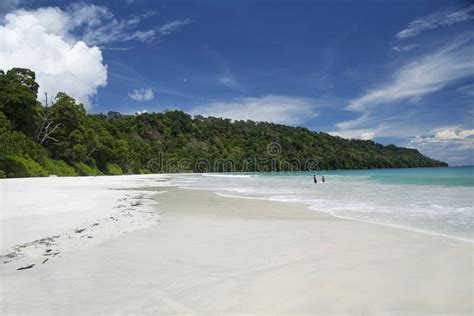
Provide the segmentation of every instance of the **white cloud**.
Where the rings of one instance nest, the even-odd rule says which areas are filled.
[[[153,90],[150,88],[147,89],[143,88],[141,89],[136,89],[129,93],[128,96],[132,99],[136,101],[148,101],[153,100],[155,96]]]
[[[418,135],[411,140],[410,144],[414,145],[441,144],[454,144],[458,145],[456,149],[474,149],[474,129],[464,129],[449,127],[445,128],[439,128],[432,131],[432,136],[425,136],[425,137]]]
[[[465,21],[470,20],[474,18],[474,4],[469,6],[461,9],[456,10],[452,10],[441,12],[436,13],[423,17],[422,17],[410,22],[408,26],[400,32],[396,34],[396,39],[403,39],[416,36],[422,32],[438,28],[443,26],[447,26]]]
[[[38,98],[42,99],[45,91],[51,96],[60,91],[67,93],[90,108],[91,99],[97,92],[98,88],[107,85],[107,67],[103,62],[102,51],[98,46],[135,40],[136,41],[149,42],[170,34],[184,25],[193,22],[189,20],[179,20],[170,22],[156,28],[142,30],[138,29],[139,22],[155,13],[149,12],[140,16],[133,16],[118,20],[107,7],[81,3],[69,5],[64,11],[56,7],[49,7],[32,10],[16,10],[6,15],[0,26],[0,69],[8,70],[14,67],[29,68],[36,72],[38,82],[40,86]],[[1,7],[10,8],[20,2],[10,0]],[[122,47],[113,47],[114,50]]]
[[[375,134],[375,132],[373,131],[366,131],[368,132],[364,132],[360,134],[360,138],[364,140],[370,140],[374,138]]]
[[[230,72],[225,75],[221,76],[217,78],[218,83],[229,88],[242,92],[246,90],[240,84]]]
[[[459,132],[459,137],[463,139],[473,136],[474,136],[474,129],[471,129],[467,130],[463,130]]]
[[[453,128],[441,128],[436,130],[435,131],[434,141],[440,141],[457,140],[466,139],[472,136],[474,136],[474,129],[462,130],[455,131],[457,130]]]
[[[331,135],[349,139],[353,139],[372,140],[376,135],[377,129],[352,129],[350,130],[346,130],[332,131],[328,133],[331,134]]]
[[[70,19],[65,12],[57,8],[42,8],[31,11],[19,10],[6,15],[4,24],[0,26],[0,68],[6,70],[16,67],[22,67],[34,70],[37,76],[37,81],[40,85],[38,97],[42,99],[45,91],[51,96],[62,90],[86,105],[90,106],[92,96],[96,93],[98,88],[107,84],[107,67],[103,63],[102,51],[97,47],[91,47],[82,41],[75,40],[67,35],[70,25]]]
[[[436,129],[431,132],[431,136],[424,136],[418,135],[409,141],[408,146],[416,148],[432,157],[437,157],[440,159],[457,164],[472,164],[474,161],[474,129],[465,129],[457,127],[446,127]]]
[[[133,114],[137,116],[140,115],[147,113],[148,113],[148,111],[144,109],[143,110],[134,112]]]
[[[411,45],[396,45],[392,47],[392,49],[398,52],[404,52],[409,51],[418,46],[419,45],[413,44],[409,44]]]
[[[226,102],[215,102],[192,109],[191,114],[196,115],[210,116],[228,118],[235,120],[245,120],[264,121],[292,125],[302,123],[318,115],[318,113],[314,111],[315,105],[313,100],[305,98],[273,95],[269,95],[261,97],[251,97],[239,98]]]
[[[474,95],[474,84],[469,84],[460,87],[455,90],[458,92],[464,94],[464,95],[473,97]]]
[[[139,16],[132,16],[122,19],[117,18],[107,7],[90,4],[77,3],[71,5],[67,11],[68,16],[71,22],[71,31],[81,38],[90,45],[97,45],[101,46],[121,42],[131,41],[152,42],[178,31],[181,27],[194,22],[189,19],[177,20],[171,21],[160,26],[146,29],[139,29],[138,27],[142,20],[154,16],[155,12],[151,11]]]
[[[454,130],[450,129],[445,129],[437,132],[436,132],[435,136],[435,140],[443,141],[444,140],[448,140],[459,139],[461,138]]]
[[[143,19],[153,16],[155,13],[151,12],[138,16],[130,16],[123,19],[117,18],[107,7],[90,4],[76,3],[69,6],[66,12],[69,22],[69,32],[80,38],[90,45],[96,45],[100,46],[129,41],[151,42],[157,39],[161,35],[167,35],[172,33],[163,34],[160,30],[161,27],[145,29],[144,30],[137,28]]]
[[[343,130],[348,130],[356,128],[360,126],[368,125],[366,124],[369,123],[370,119],[368,114],[364,114],[357,118],[342,122],[336,124],[337,128]]]
[[[231,69],[226,59],[219,52],[209,48],[208,52],[211,57],[215,61],[219,68],[218,74],[216,74],[216,82],[221,85],[231,89],[246,94],[246,89],[238,80]]]
[[[368,91],[363,95],[353,100],[349,104],[348,109],[363,112],[370,106],[382,104],[410,98],[420,98],[427,94],[440,90],[455,81],[473,75],[473,66],[472,57],[474,53],[474,46],[472,43],[473,36],[469,36],[457,39],[452,43],[433,53],[428,54],[417,60],[407,64],[393,74],[391,82],[374,89]]]
[[[237,80],[234,74],[229,67],[228,63],[227,62],[221,55],[216,52],[213,52],[212,54],[219,65],[221,69],[221,73],[217,77],[217,81],[219,84],[231,89],[244,93],[246,92],[246,90],[244,86]]]
[[[337,135],[345,138],[366,139],[372,139],[375,137],[406,137],[407,135],[412,136],[425,128],[425,126],[421,126],[421,124],[415,125],[410,124],[409,121],[411,119],[410,114],[402,114],[391,116],[384,115],[378,116],[373,115],[368,112],[363,114],[358,118],[338,123],[336,126],[338,130],[330,132],[330,134]]]
[[[406,122],[413,120],[410,112],[388,116],[387,113],[394,112],[387,105],[404,105],[399,102],[406,101],[414,104],[427,95],[439,91],[460,80],[474,77],[472,57],[474,53],[474,36],[469,34],[456,38],[438,49],[420,56],[400,67],[390,75],[390,79],[385,83],[368,90],[360,96],[349,101],[345,109],[361,113],[358,117],[336,124],[337,130],[330,133],[348,138],[391,137],[412,137],[430,125],[429,121],[414,125]],[[458,92],[468,95],[472,89],[471,84],[457,89]]]
[[[175,20],[167,23],[157,28],[158,33],[162,35],[168,35],[180,29],[182,26],[193,23],[193,21],[189,19],[185,19],[181,20]]]

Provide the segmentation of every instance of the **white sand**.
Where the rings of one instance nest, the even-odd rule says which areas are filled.
[[[152,205],[155,201],[151,198],[156,192],[150,192],[147,187],[156,187],[166,184],[167,177],[154,175],[138,176],[98,177],[42,178],[0,179],[0,262],[7,264],[13,268],[24,265],[37,264],[45,260],[44,251],[49,250],[48,260],[57,257],[61,253],[97,243],[123,233],[154,224],[159,220],[159,214]]]
[[[450,315],[471,315],[473,308],[473,244],[382,226],[338,219],[309,210],[297,204],[226,198],[208,192],[165,188],[169,192],[157,196],[159,210],[163,212],[160,224],[132,232],[86,248],[79,249],[49,263],[19,272],[0,265],[1,290],[1,314],[102,314],[106,313],[175,315],[192,314],[208,315],[249,314],[337,314],[378,315],[382,314],[425,315],[439,314]]]

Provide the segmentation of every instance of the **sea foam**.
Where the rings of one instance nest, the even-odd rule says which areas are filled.
[[[474,226],[473,191],[472,181],[474,168],[466,168],[462,170],[455,168],[430,168],[424,169],[358,170],[345,171],[318,172],[318,184],[313,184],[312,173],[275,173],[191,175],[175,180],[177,185],[189,188],[210,190],[228,196],[263,199],[286,202],[298,202],[306,204],[312,209],[330,213],[338,217],[380,224],[445,236],[462,240],[473,241]],[[321,183],[321,177],[324,173],[327,183]]]

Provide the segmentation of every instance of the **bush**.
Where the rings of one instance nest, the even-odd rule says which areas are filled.
[[[2,170],[0,170],[0,180],[2,178],[6,178],[6,173]]]
[[[0,169],[3,170],[8,178],[21,177],[30,177],[47,176],[48,172],[39,164],[29,157],[25,156],[13,155],[8,155],[0,159]]]
[[[75,168],[79,174],[79,175],[84,176],[95,176],[102,175],[102,173],[97,169],[91,167],[83,163],[79,162],[74,165]]]
[[[149,170],[144,168],[140,168],[137,173],[140,174],[149,174],[150,172]]]
[[[108,163],[106,167],[106,173],[109,175],[122,175],[123,173],[121,167],[119,165],[112,163]]]
[[[43,166],[48,172],[51,176],[51,174],[59,176],[77,176],[78,174],[75,169],[62,160],[53,160],[48,158],[43,162]]]

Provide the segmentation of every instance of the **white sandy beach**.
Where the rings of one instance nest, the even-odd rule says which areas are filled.
[[[72,314],[245,315],[303,314],[408,315],[471,315],[473,310],[473,243],[378,225],[340,219],[308,209],[300,204],[222,197],[208,191],[187,190],[164,186],[162,176],[137,176],[133,177],[111,177],[89,191],[104,191],[108,187],[134,190],[114,190],[113,196],[85,193],[79,196],[89,208],[82,219],[80,203],[68,218],[64,213],[58,215],[48,214],[49,218],[62,217],[61,224],[55,228],[44,225],[31,236],[9,226],[16,222],[2,216],[2,255],[11,250],[12,246],[57,234],[63,234],[54,242],[60,254],[42,265],[48,245],[33,245],[41,251],[31,251],[19,258],[11,258],[0,265],[0,291],[1,314]],[[155,198],[157,205],[142,197],[142,203],[127,211],[139,221],[137,210],[156,212],[153,217],[143,219],[141,226],[114,212],[123,212],[114,203],[121,199],[132,208],[134,194],[146,194],[146,198]],[[8,202],[9,183],[2,179],[2,215],[8,205],[18,208],[22,205],[42,210],[50,201],[35,199],[19,189],[12,190],[30,204]],[[109,218],[113,212],[118,219],[119,226],[100,230],[101,225],[92,226],[98,218]],[[76,233],[77,226],[96,230],[97,238],[81,238],[87,231]],[[76,184],[75,192],[87,192],[91,181],[80,180]],[[31,259],[37,264],[29,269],[16,271]],[[25,214],[23,221],[31,221],[34,217]],[[23,179],[18,184],[39,180]],[[82,245],[88,240],[96,240],[87,246]],[[59,178],[53,181],[72,183]],[[63,201],[62,208],[68,209],[68,204]]]

